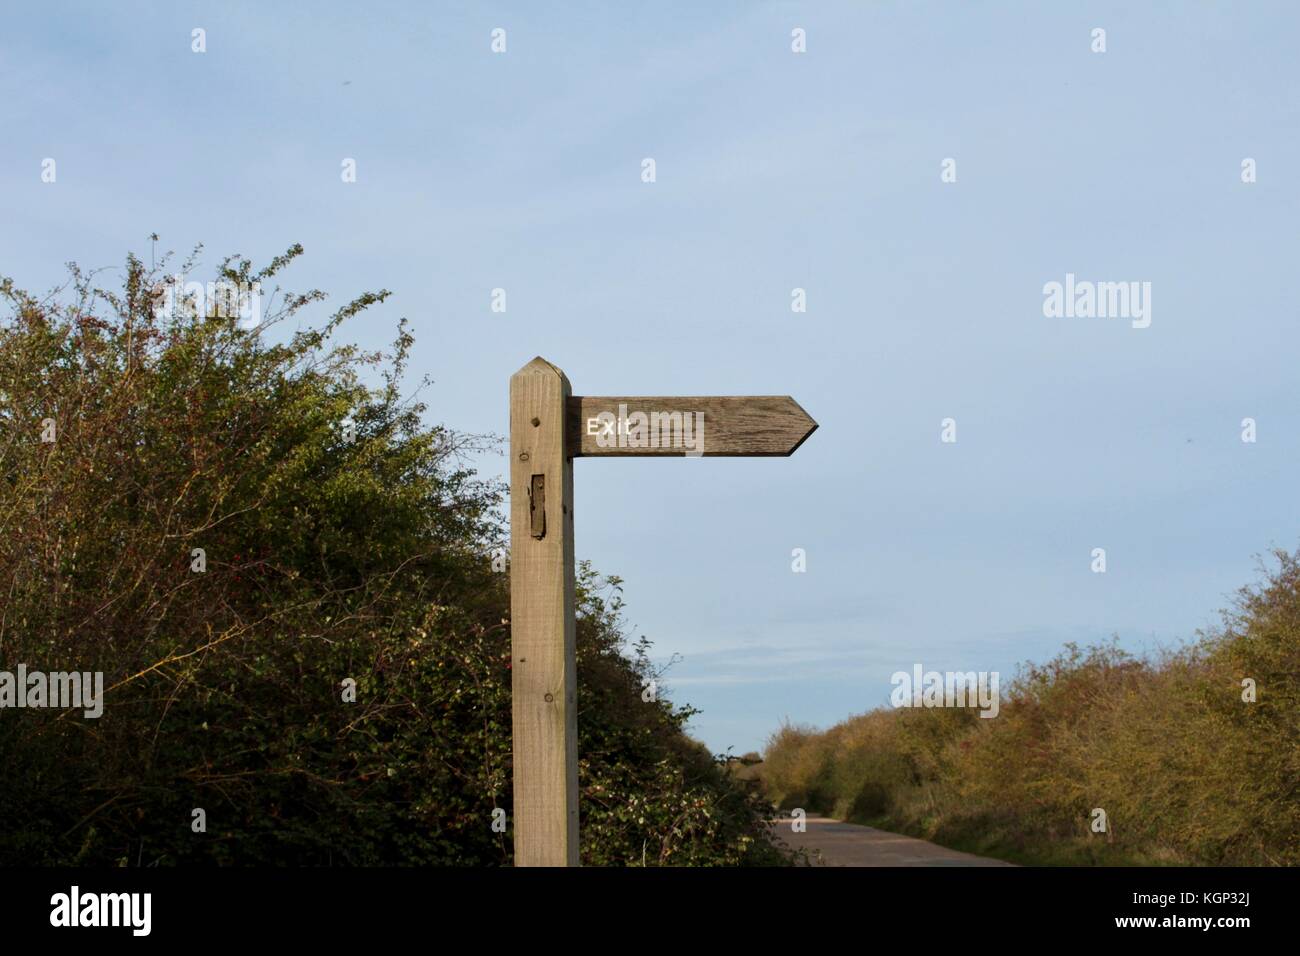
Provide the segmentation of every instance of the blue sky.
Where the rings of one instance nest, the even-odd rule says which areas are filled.
[[[0,271],[33,291],[53,285],[67,262],[119,268],[126,252],[206,244],[208,266],[236,251],[262,262],[297,241],[307,249],[287,280],[346,299],[365,289],[392,288],[390,303],[351,325],[350,336],[369,347],[389,343],[401,315],[414,326],[413,377],[431,375],[430,418],[469,431],[506,432],[508,376],[538,353],[564,368],[578,394],[792,394],[822,426],[791,459],[579,460],[575,465],[577,554],[626,579],[629,622],[665,657],[681,655],[667,681],[673,697],[702,708],[692,730],[715,749],[755,750],[783,719],[825,725],[887,702],[892,671],[911,668],[1001,670],[1116,633],[1133,650],[1190,638],[1254,572],[1257,552],[1298,545],[1297,304],[1294,292],[1300,161],[1299,7],[1284,3],[666,3],[650,5],[316,3],[291,11],[260,3],[22,5],[7,11],[0,45]],[[1150,281],[1153,322],[1043,316],[1043,286],[1070,273],[1095,281]],[[957,420],[957,443],[940,443],[940,421]],[[1241,442],[1242,418],[1258,420],[1258,442]],[[1091,572],[1092,548],[1107,549],[1107,573]],[[808,312],[790,311],[793,288],[807,289]],[[192,28],[206,29],[207,53],[191,53]],[[807,30],[807,53],[790,52],[793,28]],[[490,32],[506,29],[507,53],[491,53]],[[358,182],[340,181],[343,158],[357,160]],[[1241,183],[1244,157],[1257,160],[1258,182]],[[807,573],[790,571],[794,547],[807,550]],[[507,313],[488,309],[496,287],[507,289]],[[57,183],[40,182],[44,158],[57,160]],[[657,182],[641,182],[642,158],[656,159]],[[940,163],[955,158],[957,182],[940,182]],[[1106,29],[1107,52],[1091,52],[1095,27]]]

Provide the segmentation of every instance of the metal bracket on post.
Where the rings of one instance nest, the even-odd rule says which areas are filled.
[[[531,478],[529,491],[530,505],[530,524],[532,537],[539,540],[545,537],[546,529],[545,506],[545,476],[541,474],[533,474]]]

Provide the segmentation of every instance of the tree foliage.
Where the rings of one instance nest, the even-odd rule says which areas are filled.
[[[511,813],[508,577],[491,566],[502,537],[503,486],[479,478],[465,462],[494,440],[425,424],[423,404],[400,391],[413,339],[403,319],[391,349],[372,353],[334,341],[342,323],[384,302],[388,292],[366,293],[312,325],[324,294],[271,291],[261,327],[247,330],[215,308],[160,310],[167,260],[152,268],[129,256],[120,290],[72,266],[68,284],[39,300],[4,280],[0,293],[9,309],[0,326],[0,668],[104,673],[104,716],[87,720],[77,710],[0,711],[0,863],[105,865],[240,864],[509,864],[512,834],[491,828],[495,807]],[[583,566],[579,592],[579,720],[585,864],[726,864],[783,862],[769,840],[769,805],[684,733],[692,710],[640,697],[652,673],[645,647],[627,648],[617,581]],[[296,246],[260,270],[238,256],[220,264],[219,280],[273,284],[303,250]],[[194,808],[206,813],[206,833],[191,829]],[[356,702],[343,700],[347,679],[356,681]]]

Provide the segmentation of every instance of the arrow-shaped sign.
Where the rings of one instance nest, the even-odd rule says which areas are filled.
[[[643,396],[621,397],[573,396],[567,399],[566,448],[573,457],[612,456],[790,456],[818,426],[790,396]]]
[[[577,866],[579,836],[573,458],[587,456],[789,456],[818,426],[789,396],[673,397],[572,397],[569,381],[561,370],[538,356],[510,379],[510,405],[512,741],[515,865]]]

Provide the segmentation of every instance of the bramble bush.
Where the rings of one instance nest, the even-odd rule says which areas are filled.
[[[501,484],[480,479],[465,462],[496,441],[424,424],[422,403],[399,392],[413,338],[402,320],[392,350],[370,353],[334,340],[342,323],[384,302],[388,292],[367,293],[311,325],[324,294],[271,292],[261,327],[247,330],[215,308],[160,310],[167,258],[154,269],[129,256],[121,289],[107,289],[73,265],[67,285],[38,300],[4,279],[0,293],[10,312],[0,323],[0,669],[104,672],[104,716],[34,709],[0,711],[0,862],[11,864],[162,865],[510,864],[511,833],[492,830],[493,809],[511,812],[509,578],[491,567],[504,536]],[[771,805],[684,732],[692,710],[641,698],[642,684],[654,676],[644,643],[628,648],[617,580],[582,566],[578,593],[579,735],[584,864],[780,864],[788,858],[770,842]],[[217,278],[246,287],[274,282],[302,251],[297,245],[259,271],[238,256],[221,263]],[[206,812],[206,833],[190,828],[195,807]],[[355,702],[344,701],[343,682],[355,680]],[[51,419],[55,440],[40,440]]]
[[[999,717],[981,720],[971,709],[880,709],[853,717],[823,732],[787,724],[770,737],[760,771],[765,788],[777,803],[920,835],[959,848],[1029,863],[1090,864],[1300,865],[1300,555],[1277,550],[1258,585],[1243,588],[1221,627],[1186,647],[1139,659],[1112,644],[1082,649],[1073,645],[1044,665],[1026,665],[1003,693]],[[1105,810],[1109,832],[1091,832],[1092,810]],[[1246,679],[1254,682],[1255,701],[1247,701]]]

